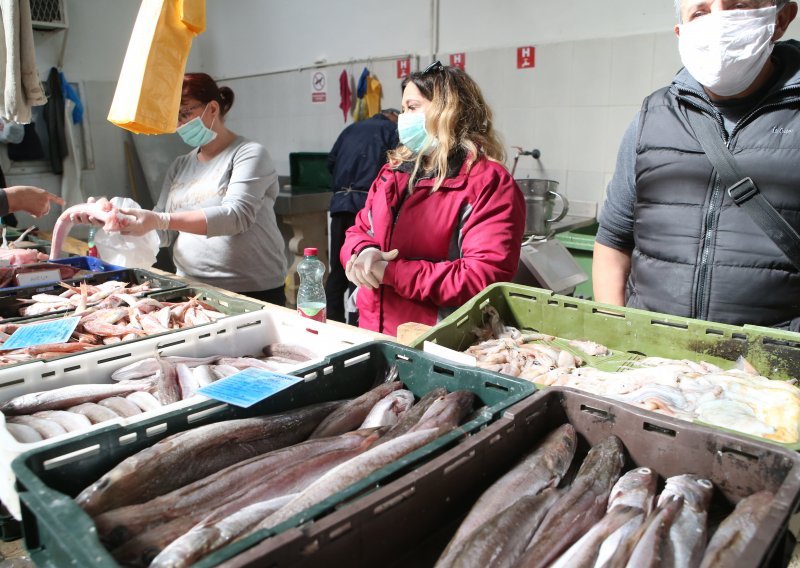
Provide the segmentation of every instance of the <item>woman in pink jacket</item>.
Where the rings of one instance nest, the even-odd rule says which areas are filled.
[[[492,114],[475,82],[464,71],[437,62],[421,72],[413,73],[403,83],[402,113],[397,121],[401,146],[389,153],[389,161],[372,184],[364,207],[347,233],[341,256],[348,278],[358,286],[359,326],[395,336],[398,324],[411,321],[432,325],[492,283],[510,280],[517,270],[525,219],[524,196],[503,164],[505,152],[493,128]]]

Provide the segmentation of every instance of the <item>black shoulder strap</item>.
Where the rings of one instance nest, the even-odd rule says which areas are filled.
[[[741,174],[734,157],[719,135],[716,122],[713,118],[695,109],[687,108],[687,118],[708,158],[720,177],[734,203],[745,211],[762,230],[781,250],[798,270],[800,270],[800,236],[795,230],[766,199],[761,193],[753,180]]]

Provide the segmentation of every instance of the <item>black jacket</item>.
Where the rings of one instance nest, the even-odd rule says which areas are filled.
[[[685,118],[689,105],[717,118],[720,134],[734,154],[741,170],[754,179],[766,199],[800,232],[800,50],[800,42],[790,41],[777,44],[774,53],[784,71],[779,81],[727,135],[721,117],[700,86],[685,70],[678,74],[671,86],[656,92],[645,100],[640,117],[636,167],[636,197],[632,262],[626,293],[628,306],[732,324],[777,325],[800,316],[800,273],[770,239],[729,197]]]
[[[364,206],[366,195],[381,168],[387,161],[387,152],[397,147],[399,142],[396,124],[380,113],[368,119],[357,122],[345,128],[339,136],[329,154],[328,167],[333,176],[331,189],[335,192],[331,201],[330,211],[332,214],[342,212],[357,213]]]

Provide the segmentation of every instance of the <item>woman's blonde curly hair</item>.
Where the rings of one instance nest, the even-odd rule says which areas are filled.
[[[433,192],[440,188],[448,172],[448,158],[457,150],[466,157],[468,170],[481,156],[500,163],[505,162],[505,150],[493,126],[492,113],[475,81],[459,68],[438,65],[433,66],[428,70],[411,74],[402,83],[403,91],[409,82],[413,82],[423,96],[431,102],[425,113],[426,117],[425,128],[430,135],[424,147],[416,154],[403,145],[388,153],[390,167],[397,169],[402,163],[413,162],[414,168],[409,180],[409,191],[413,190],[414,181],[425,175],[436,175]]]

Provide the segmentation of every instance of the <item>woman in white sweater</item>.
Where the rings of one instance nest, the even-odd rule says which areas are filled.
[[[233,105],[234,96],[231,88],[218,86],[212,78],[202,73],[185,74],[178,123],[178,133],[194,150],[174,160],[168,170],[159,200],[153,211],[143,210],[124,211],[137,219],[124,228],[123,234],[140,235],[152,230],[162,230],[162,247],[173,243],[173,258],[178,273],[206,283],[280,305],[285,303],[284,282],[287,270],[284,241],[277,226],[274,205],[279,189],[278,176],[268,152],[262,145],[239,136],[225,126],[224,117]]]

